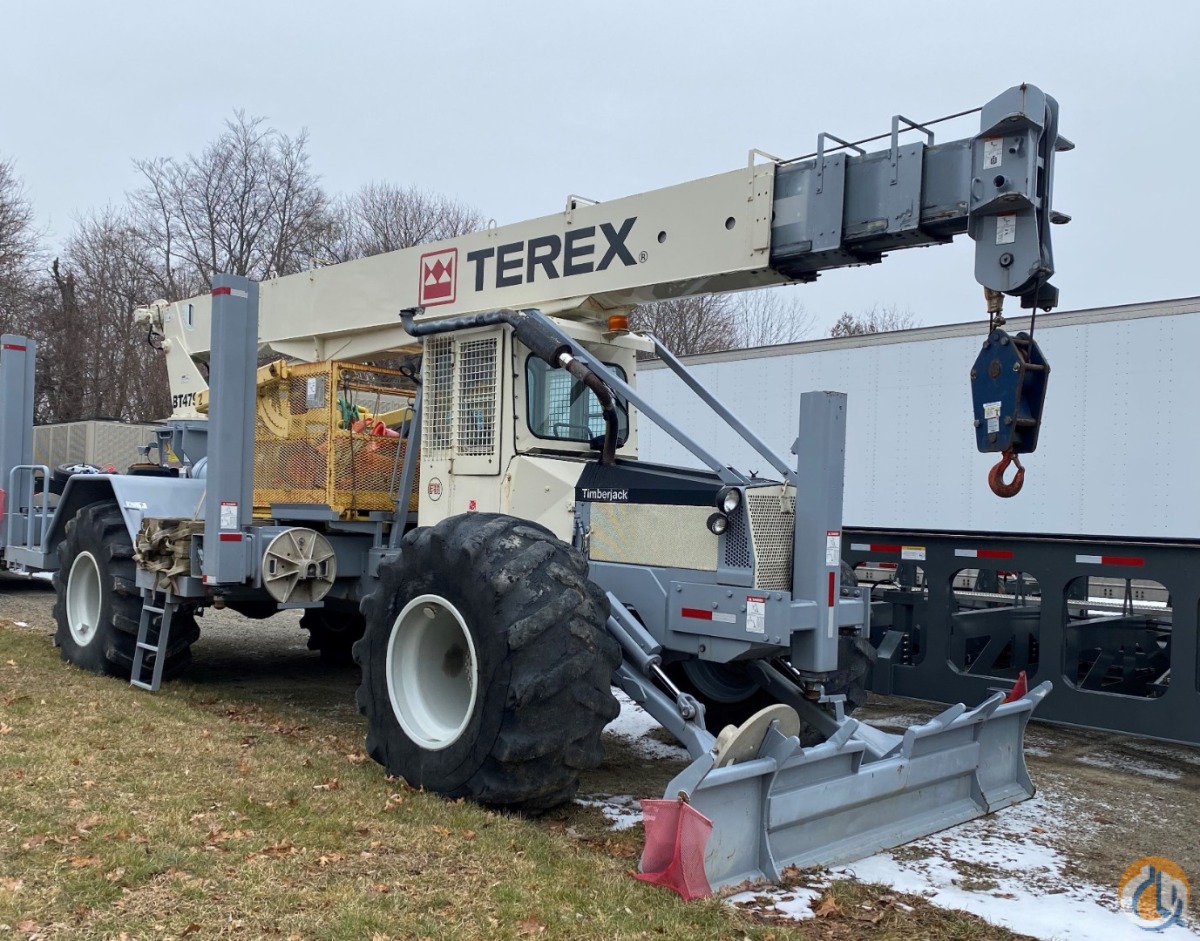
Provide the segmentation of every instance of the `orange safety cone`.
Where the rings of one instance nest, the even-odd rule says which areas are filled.
[[[712,895],[712,890],[706,875],[704,862],[705,848],[713,827],[713,823],[684,800],[641,800],[645,833],[645,845],[641,862],[641,872],[635,874],[638,879],[672,889],[688,901]]]
[[[1004,702],[1012,702],[1017,700],[1024,696],[1028,691],[1028,685],[1026,673],[1023,669],[1019,674],[1017,679],[1012,689],[1007,695]]]

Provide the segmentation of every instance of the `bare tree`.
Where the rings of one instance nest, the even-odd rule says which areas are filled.
[[[33,208],[11,162],[0,159],[0,332],[26,329],[25,323],[35,289],[34,274],[39,252],[39,237],[34,227]]]
[[[767,288],[737,294],[699,295],[638,306],[633,311],[629,320],[633,329],[653,333],[676,355],[683,356],[792,342],[802,339],[811,332],[814,318],[806,310],[803,304],[781,294],[779,289]]]
[[[738,334],[733,303],[729,295],[696,295],[636,307],[629,316],[632,329],[651,333],[660,340],[675,354],[681,356],[712,352],[729,349],[738,345]]]
[[[209,286],[215,273],[233,273],[257,279],[302,271],[317,252],[329,226],[325,195],[309,166],[306,131],[292,138],[268,126],[264,117],[249,117],[242,110],[226,123],[224,132],[197,156],[134,161],[148,185],[131,196],[137,226],[163,278],[163,294],[175,299]]]
[[[899,308],[894,305],[875,305],[856,315],[844,311],[830,330],[830,337],[840,337],[871,334],[909,329],[919,325],[911,311],[906,308]]]
[[[737,346],[744,348],[768,346],[796,342],[810,335],[814,325],[814,316],[806,310],[805,305],[794,297],[786,294],[784,288],[765,288],[742,293],[736,296],[734,313],[737,336]]]
[[[485,221],[478,211],[450,198],[422,191],[415,187],[403,187],[388,183],[369,183],[351,195],[335,201],[330,214],[326,260],[338,262],[397,250],[477,231]]]
[[[39,420],[68,421],[99,416],[140,421],[162,417],[169,401],[165,367],[161,355],[150,348],[144,330],[133,324],[132,311],[158,289],[160,274],[147,254],[145,243],[125,213],[110,207],[78,221],[62,255],[50,266],[53,291],[42,304],[39,328]]]

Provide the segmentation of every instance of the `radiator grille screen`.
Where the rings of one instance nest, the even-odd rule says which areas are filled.
[[[778,490],[772,488],[767,492],[748,491],[747,498],[753,542],[755,573],[755,587],[771,590],[791,590],[792,576],[792,558],[794,535],[794,496],[782,500]]]

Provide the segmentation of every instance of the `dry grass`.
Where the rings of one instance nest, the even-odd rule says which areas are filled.
[[[628,877],[640,853],[640,832],[616,836],[603,830],[598,812],[577,809],[534,822],[412,791],[400,782],[387,780],[344,729],[308,713],[267,711],[242,696],[178,682],[151,696],[62,665],[44,635],[0,624],[0,933],[23,939],[277,938],[282,939],[503,938],[647,938],[972,939],[1017,937],[971,917],[940,911],[909,897],[910,913],[887,901],[898,897],[883,888],[839,882],[830,889],[824,917],[803,923],[777,923],[714,900],[689,903]]]

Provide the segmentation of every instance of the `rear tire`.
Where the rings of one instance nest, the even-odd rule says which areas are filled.
[[[356,699],[368,721],[367,752],[379,763],[414,786],[522,811],[540,811],[572,799],[577,788],[579,772],[602,761],[601,731],[620,711],[611,689],[611,676],[621,659],[620,645],[606,631],[609,604],[604,593],[587,579],[587,560],[541,526],[498,514],[469,513],[406,534],[399,560],[381,568],[379,589],[362,602],[367,631],[353,649],[364,675]]]
[[[323,660],[331,664],[346,666],[354,664],[353,646],[363,636],[365,624],[362,614],[356,611],[347,611],[327,607],[307,610],[301,618],[300,627],[309,632],[308,649],[319,652]]]
[[[55,645],[60,647],[62,659],[90,672],[130,678],[143,600],[134,583],[133,547],[121,513],[114,501],[84,506],[66,525],[64,538],[58,547],[59,568],[54,577],[56,600],[53,611],[56,622]],[[200,635],[192,608],[179,608],[173,617],[163,679],[174,678],[191,664],[190,646]],[[148,641],[156,644],[161,616],[154,615]],[[146,665],[151,666],[154,658],[147,656]]]

